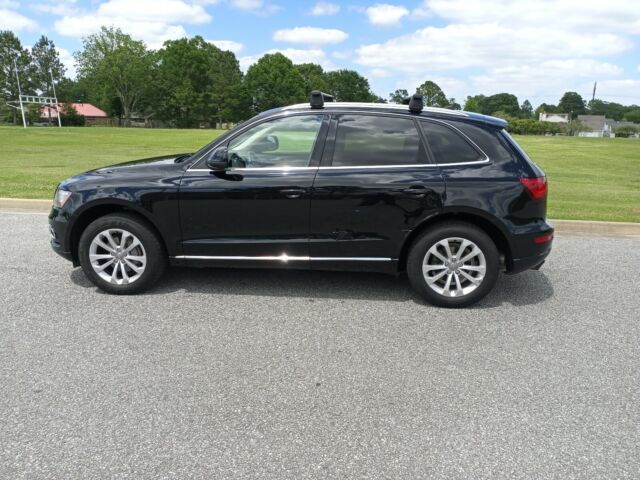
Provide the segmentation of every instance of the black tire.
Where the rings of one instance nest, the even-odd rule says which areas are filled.
[[[85,275],[98,287],[105,292],[113,294],[134,294],[142,292],[151,287],[163,274],[167,263],[167,259],[164,247],[157,235],[149,224],[142,218],[137,215],[128,213],[114,213],[99,218],[88,225],[81,235],[78,247],[78,256]],[[135,235],[142,245],[146,258],[146,264],[141,275],[131,283],[118,285],[107,281],[97,274],[92,265],[89,257],[91,244],[96,235],[108,229],[121,229]]]
[[[469,306],[477,302],[488,294],[494,288],[499,272],[499,255],[495,243],[483,230],[474,225],[464,222],[451,221],[438,224],[430,228],[413,242],[407,258],[407,274],[412,287],[428,302],[437,306],[451,308],[459,308]],[[423,272],[423,263],[429,249],[437,243],[448,238],[459,238],[466,239],[472,242],[481,250],[485,260],[486,266],[484,277],[475,289],[467,294],[456,297],[446,296],[437,292],[429,286]]]

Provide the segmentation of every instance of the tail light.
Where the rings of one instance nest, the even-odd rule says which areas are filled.
[[[538,178],[522,178],[519,180],[534,201],[538,201],[543,199],[547,196],[548,188],[546,177],[542,177]]]

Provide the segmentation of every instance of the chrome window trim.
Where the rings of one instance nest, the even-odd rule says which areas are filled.
[[[320,170],[351,170],[392,169],[404,168],[406,169],[423,168],[433,168],[455,166],[487,164],[491,160],[487,157],[486,159],[472,162],[464,162],[440,164],[416,164],[394,165],[349,166],[330,166],[308,167],[266,167],[262,168],[258,167],[234,168],[227,170],[228,173],[247,171],[271,171],[280,172],[295,171]],[[190,169],[186,172],[212,172],[212,170],[206,169]]]
[[[391,261],[391,258],[383,257],[320,257],[298,256],[289,256],[284,254],[279,256],[218,256],[196,255],[181,255],[170,257],[175,259],[198,260],[235,260],[242,261],[246,260],[253,261],[280,261],[284,262],[293,261],[381,261]]]
[[[478,151],[486,159],[470,162],[442,163],[428,163],[401,165],[342,166],[311,166],[289,167],[257,167],[233,168],[228,170],[229,172],[238,171],[273,171],[282,172],[290,170],[329,169],[377,169],[400,168],[433,167],[443,167],[486,164],[491,162],[490,157],[471,139],[463,132],[453,125],[444,120],[427,117],[413,117],[419,122],[432,122],[442,124],[459,134]],[[270,120],[294,115],[315,114],[331,115],[332,113],[347,114],[363,114],[362,110],[349,111],[345,110],[337,112],[325,111],[321,109],[315,109],[297,112],[287,111],[293,108],[309,104],[301,104],[283,108],[283,112],[264,118],[260,118],[244,127],[232,137],[225,140],[226,144],[250,128],[260,123]],[[408,115],[393,111],[395,112],[366,112],[370,114],[380,114],[390,116],[406,117]],[[355,107],[369,104],[345,103],[336,102],[333,106]],[[219,145],[216,143],[191,165],[194,166],[202,161],[204,156]],[[185,173],[192,171],[197,172],[212,172],[207,168],[195,168],[189,167]],[[396,110],[396,107],[406,107],[402,105],[386,105],[391,110]],[[441,110],[429,107],[432,112]],[[448,113],[457,111],[443,109]],[[328,104],[326,110],[331,109]],[[463,113],[459,115],[469,117]]]

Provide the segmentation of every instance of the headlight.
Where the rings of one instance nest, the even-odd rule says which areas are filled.
[[[61,208],[62,208],[71,196],[72,194],[73,193],[65,190],[58,189],[56,192],[54,199],[54,206]]]

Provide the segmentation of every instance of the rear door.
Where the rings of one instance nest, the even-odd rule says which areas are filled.
[[[402,244],[409,232],[419,223],[442,209],[445,186],[438,167],[430,161],[425,149],[424,142],[414,118],[406,116],[364,113],[341,113],[333,115],[321,164],[314,183],[311,202],[310,229],[310,255],[313,267],[385,270],[384,262],[392,269],[399,256]]]

